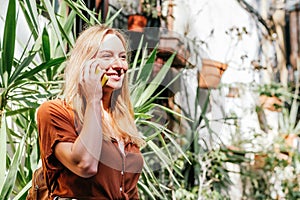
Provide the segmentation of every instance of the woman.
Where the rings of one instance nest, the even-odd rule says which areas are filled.
[[[80,34],[72,51],[65,70],[65,85],[62,99],[51,100],[42,104],[38,110],[37,117],[42,162],[47,186],[50,192],[50,199],[138,199],[137,182],[143,166],[143,159],[139,149],[144,142],[138,132],[133,119],[133,109],[130,102],[127,75],[128,66],[127,57],[127,44],[122,34],[114,29],[98,25],[89,28]],[[104,75],[108,77],[106,85],[102,87],[101,79]]]

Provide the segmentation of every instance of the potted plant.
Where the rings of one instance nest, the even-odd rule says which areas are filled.
[[[127,25],[128,30],[136,32],[142,32],[144,31],[143,28],[146,27],[147,23],[147,18],[142,12],[142,2],[139,0],[130,1],[118,0],[117,3],[119,3],[113,6],[116,6],[118,10],[119,9],[122,8],[122,12],[127,18]]]
[[[198,81],[199,86],[200,88],[209,89],[213,89],[217,88],[220,82],[220,80],[224,72],[227,68],[229,66],[225,63],[222,63],[222,62],[210,59],[202,59],[202,68],[199,74]]]
[[[268,155],[265,153],[258,153],[254,154],[254,161],[253,168],[256,169],[260,169],[264,168],[264,167],[266,164],[266,160]]]
[[[161,1],[153,0],[141,0],[141,5],[142,11],[144,15],[150,18],[156,18],[156,19],[160,17],[161,15]]]
[[[279,128],[279,132],[281,137],[284,141],[284,145],[289,153],[290,154],[291,154],[295,151],[299,151],[300,145],[300,125],[299,116],[298,112],[299,112],[298,91],[296,90],[292,99],[291,105],[286,107],[282,108],[282,111],[279,116],[278,120]]]
[[[160,27],[161,7],[161,1],[153,0],[143,0],[127,1],[123,1],[119,0],[119,1],[122,6],[123,11],[128,17],[127,16],[128,22],[128,30],[139,32],[144,32],[144,29],[146,26],[151,27]]]
[[[281,110],[283,106],[283,102],[281,98],[286,97],[287,97],[289,93],[288,93],[287,89],[282,86],[281,84],[277,83],[272,83],[268,84],[258,85],[259,101],[259,106],[260,106],[264,109],[266,109],[272,111],[277,111],[277,112],[281,111]]]
[[[147,19],[144,15],[138,14],[133,14],[128,16],[128,30],[138,32],[144,32],[144,28],[146,27],[147,23]]]

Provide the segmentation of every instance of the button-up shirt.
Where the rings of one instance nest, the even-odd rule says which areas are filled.
[[[74,122],[74,111],[70,106],[66,105],[64,101],[58,99],[45,102],[39,108],[37,114],[37,118],[41,156],[45,176],[48,187],[51,191],[50,200],[56,197],[73,198],[82,200],[121,199],[139,199],[137,185],[138,180],[143,167],[143,159],[138,146],[134,143],[129,141],[124,144],[124,153],[119,147],[117,140],[113,139],[103,139],[101,154],[98,167],[98,172],[95,176],[88,178],[84,178],[77,175],[72,172],[67,168],[55,157],[54,152],[55,145],[60,142],[74,142],[78,136],[75,129]]]

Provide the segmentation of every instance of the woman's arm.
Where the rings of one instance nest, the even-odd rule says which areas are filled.
[[[60,162],[71,171],[79,176],[86,178],[93,176],[97,173],[98,165],[100,157],[102,144],[102,137],[101,120],[99,120],[101,115],[100,111],[100,107],[95,104],[101,104],[96,102],[88,104],[86,110],[84,118],[84,122],[82,130],[80,134],[74,143],[60,142],[55,146],[55,155]]]
[[[83,98],[85,98],[87,103],[83,121],[82,129],[78,137],[74,143],[64,142],[59,142],[55,147],[55,155],[60,162],[66,167],[73,172],[79,176],[86,178],[90,177],[96,174],[98,169],[98,163],[99,163],[102,145],[103,133],[102,135],[101,114],[101,104],[102,94],[101,77],[103,73],[102,69],[99,74],[94,73],[97,66],[97,61],[93,60],[87,63],[83,71],[80,83]]]

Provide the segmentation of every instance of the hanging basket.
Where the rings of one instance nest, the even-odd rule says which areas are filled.
[[[220,82],[220,80],[225,70],[227,69],[228,65],[224,63],[218,61],[207,59],[202,59],[202,68],[199,74],[198,83],[200,88],[209,89],[213,89],[217,88]]]
[[[137,14],[133,15],[129,15],[128,18],[128,30],[138,32],[144,32],[144,28],[146,27],[147,23],[147,18],[145,16]]]

